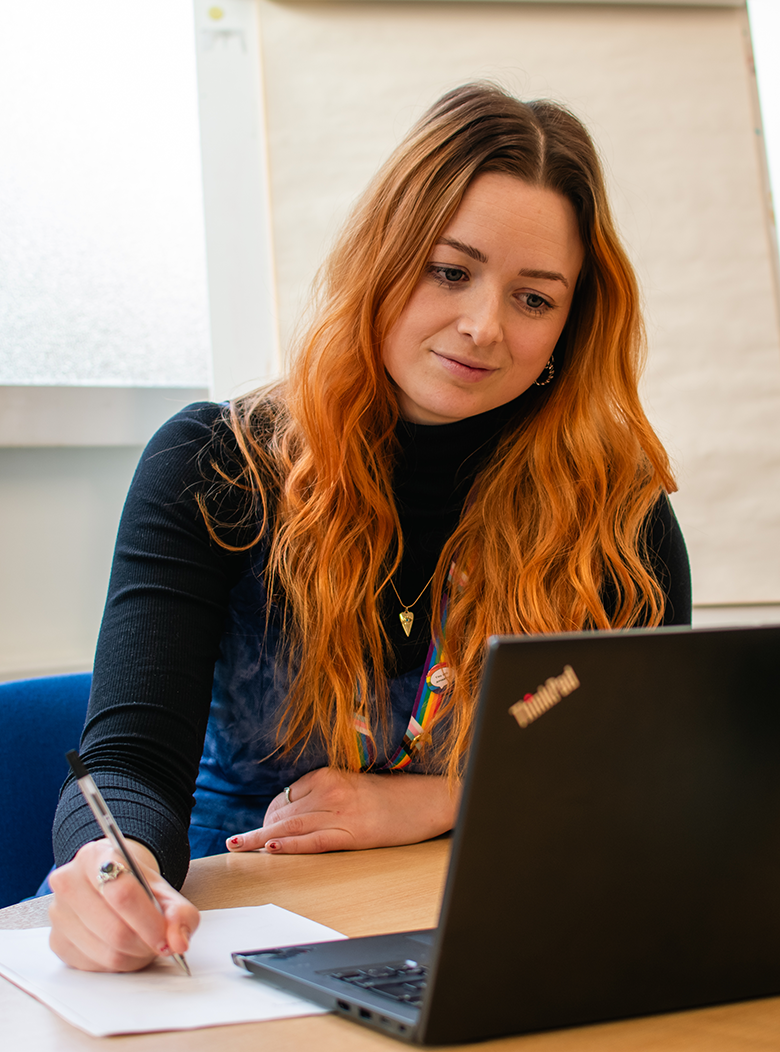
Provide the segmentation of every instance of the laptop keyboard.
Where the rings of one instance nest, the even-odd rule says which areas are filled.
[[[357,968],[343,969],[328,973],[329,977],[346,982],[354,987],[379,993],[396,1001],[416,1007],[421,1005],[427,981],[427,967],[409,959],[402,962]]]

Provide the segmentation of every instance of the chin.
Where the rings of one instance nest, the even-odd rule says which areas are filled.
[[[430,409],[417,407],[406,414],[402,411],[401,415],[414,423],[428,425],[440,425],[454,423],[486,411],[494,406],[477,407],[439,407]]]

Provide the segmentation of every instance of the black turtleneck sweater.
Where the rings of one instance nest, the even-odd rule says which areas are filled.
[[[215,665],[235,611],[230,603],[250,574],[256,574],[255,553],[227,550],[209,538],[195,495],[223,493],[218,515],[222,523],[241,522],[243,494],[235,487],[226,492],[213,463],[236,468],[235,442],[216,404],[197,404],[178,414],[156,434],[142,457],[123,512],[95,662],[90,708],[82,742],[83,755],[125,833],[149,845],[168,880],[180,887],[188,864],[187,833],[193,792],[210,710]],[[430,640],[430,580],[443,545],[454,529],[477,472],[495,448],[505,424],[523,408],[522,400],[450,425],[425,426],[399,422],[397,434],[399,451],[394,473],[394,489],[404,540],[403,561],[393,580],[403,603],[414,603],[415,622],[408,640],[397,617],[402,607],[389,587],[384,593],[385,615],[392,646],[388,673],[402,677],[423,664]],[[649,543],[667,593],[666,624],[690,621],[690,579],[684,543],[666,497],[658,501]],[[69,779],[63,790],[54,829],[55,859],[61,865],[98,832],[75,784]],[[239,544],[250,540],[237,529],[230,539]]]
[[[400,420],[395,430],[400,452],[394,471],[393,486],[404,543],[404,553],[401,565],[393,578],[401,603],[391,588],[385,588],[383,610],[396,662],[393,672],[402,673],[421,665],[425,659],[430,640],[430,581],[445,543],[454,531],[477,473],[495,450],[505,425],[522,411],[522,398],[482,414],[449,424],[423,425]],[[411,604],[415,619],[407,640],[398,615],[403,608],[402,604]]]

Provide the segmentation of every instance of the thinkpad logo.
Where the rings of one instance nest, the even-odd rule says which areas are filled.
[[[524,728],[555,705],[564,697],[570,694],[580,686],[580,682],[571,666],[565,665],[561,675],[548,678],[543,685],[539,686],[536,692],[527,694],[519,701],[509,708],[509,713],[514,716],[520,726]]]

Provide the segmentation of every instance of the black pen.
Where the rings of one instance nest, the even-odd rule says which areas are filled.
[[[158,910],[162,913],[162,908],[153,893],[141,870],[133,859],[127,844],[103,797],[76,750],[72,750],[65,754],[84,797],[102,831],[122,857],[124,864],[138,881]],[[172,958],[187,975],[192,975],[183,954],[173,953]]]

